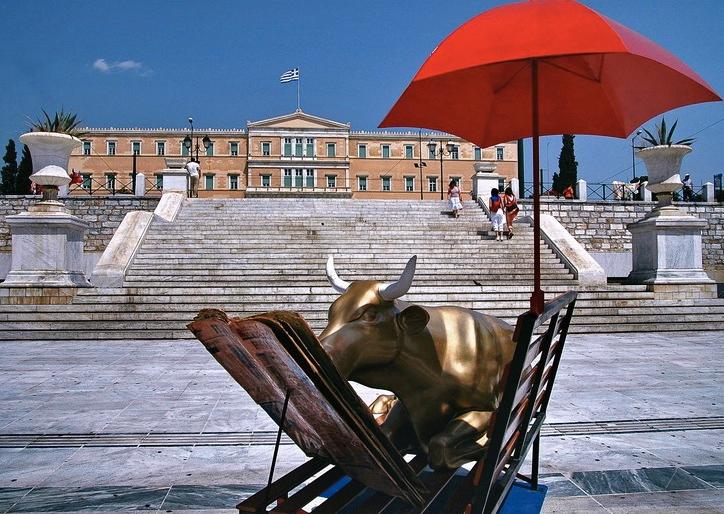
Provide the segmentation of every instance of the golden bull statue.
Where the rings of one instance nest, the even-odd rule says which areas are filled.
[[[382,428],[398,447],[413,446],[427,452],[429,464],[435,469],[454,468],[484,456],[488,429],[502,396],[506,367],[514,353],[513,327],[497,318],[467,309],[452,306],[426,307],[398,300],[410,289],[415,272],[416,255],[410,259],[399,280],[391,284],[374,281],[345,282],[336,274],[332,255],[327,263],[327,276],[334,289],[343,294],[329,307],[329,323],[320,336],[322,344],[343,376],[367,386],[392,391],[395,395],[379,397],[372,409],[386,412]]]

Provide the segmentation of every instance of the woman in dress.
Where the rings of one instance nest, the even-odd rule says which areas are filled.
[[[502,241],[505,222],[505,218],[502,198],[499,195],[498,189],[494,188],[491,191],[491,196],[489,199],[489,208],[491,216],[492,228],[496,233],[496,241]]]
[[[507,187],[503,197],[503,201],[505,212],[506,222],[508,230],[507,238],[510,239],[513,237],[513,223],[519,212],[519,209],[517,199],[514,194],[511,187]]]
[[[450,181],[447,194],[448,198],[449,209],[452,211],[455,218],[459,218],[459,211],[463,209],[460,199],[460,190],[458,186],[457,181],[454,179]]]

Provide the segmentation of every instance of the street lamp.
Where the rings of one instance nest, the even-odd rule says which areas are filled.
[[[197,163],[199,159],[199,147],[198,134],[194,141],[194,135],[193,118],[189,117],[188,122],[190,125],[190,134],[185,137],[183,141],[183,146],[186,148],[190,155],[193,155],[191,150],[195,143],[195,159]],[[211,145],[211,140],[208,135],[205,135],[202,140],[202,144],[207,151]]]
[[[444,179],[443,176],[443,157],[446,155],[451,155],[455,149],[455,145],[448,142],[445,146],[445,149],[443,149],[443,143],[444,142],[440,141],[440,148],[439,152],[440,158],[440,197],[442,201],[444,199],[443,188]],[[437,142],[431,141],[427,145],[431,154],[434,155],[436,151]]]
[[[633,180],[634,182],[636,178],[635,163],[635,147],[634,143],[637,136],[638,137],[642,132],[642,130],[637,130],[636,134],[633,137],[631,141],[632,155],[632,162],[633,176]]]

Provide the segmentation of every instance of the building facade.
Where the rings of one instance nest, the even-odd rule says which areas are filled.
[[[473,144],[451,135],[433,132],[352,131],[349,125],[297,111],[291,114],[248,123],[245,129],[195,129],[191,150],[182,143],[189,134],[189,129],[87,129],[81,147],[72,154],[69,168],[81,174],[83,182],[71,194],[106,194],[110,192],[130,192],[134,153],[136,157],[136,170],[146,176],[147,190],[156,191],[161,189],[163,170],[173,161],[199,156],[202,173],[199,190],[200,197],[228,197],[325,194],[366,198],[410,198],[439,199],[451,179],[458,180],[463,191],[471,190],[475,163],[487,162],[495,164],[496,172],[508,180],[517,176],[517,147],[515,141],[479,149]]]

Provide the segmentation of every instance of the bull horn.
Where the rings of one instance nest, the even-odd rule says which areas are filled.
[[[338,293],[342,293],[346,291],[350,284],[350,283],[343,280],[337,275],[334,265],[333,255],[330,255],[327,262],[326,267],[326,274],[329,281],[332,286]]]
[[[405,295],[410,289],[415,272],[417,256],[415,254],[408,262],[399,280],[391,284],[382,286],[379,290],[379,294],[384,301],[391,301]]]

